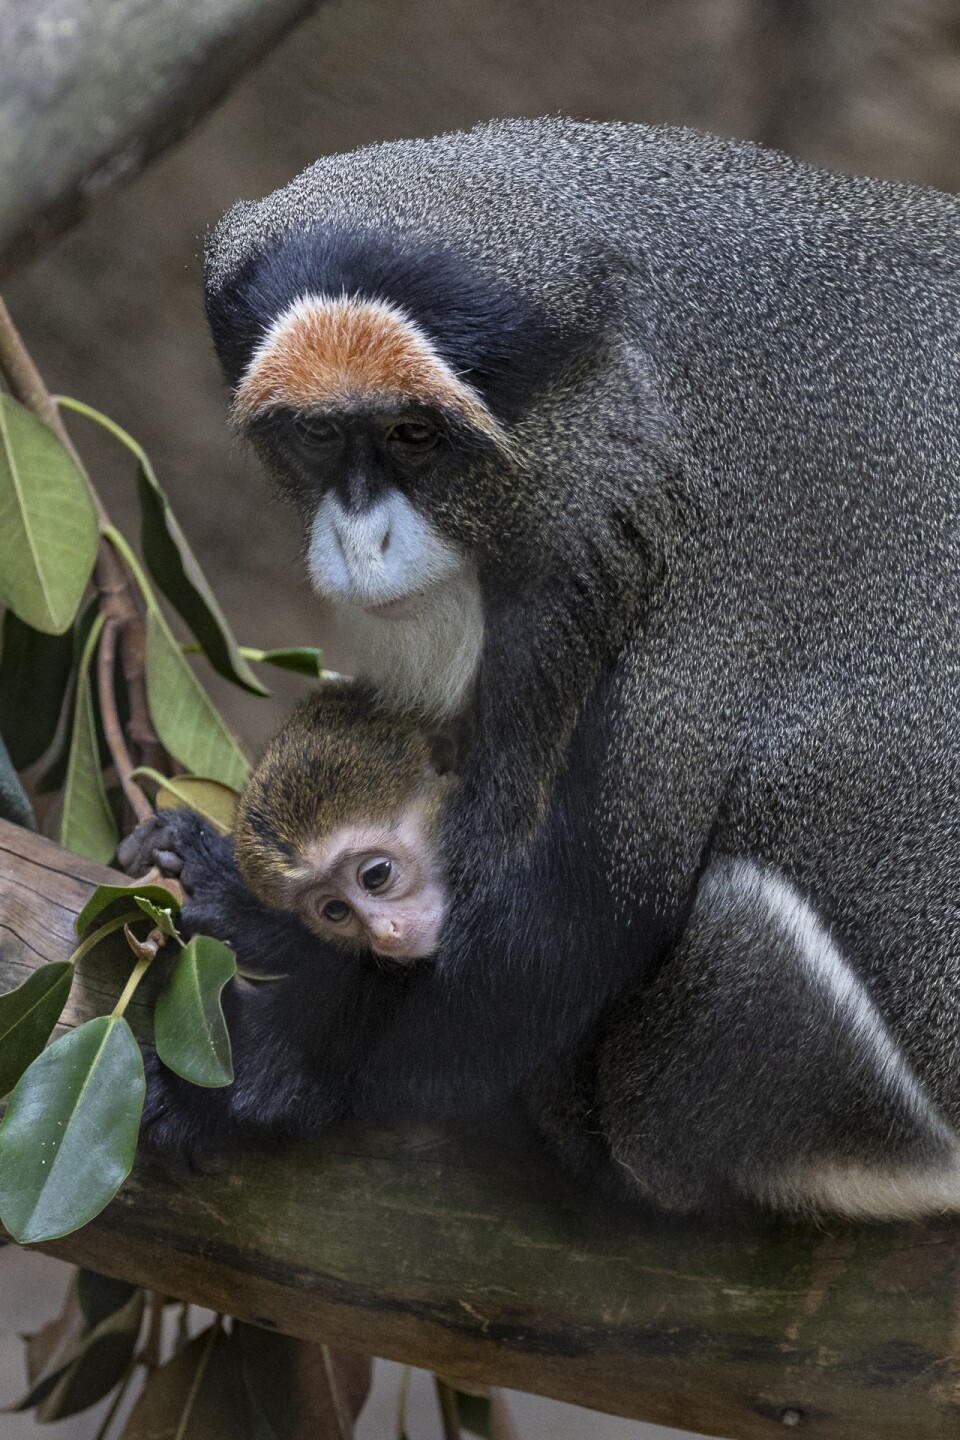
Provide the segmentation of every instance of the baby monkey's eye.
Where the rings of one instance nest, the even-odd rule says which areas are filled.
[[[359,868],[357,877],[360,884],[367,890],[375,893],[382,890],[389,883],[392,872],[392,863],[386,859],[378,859],[371,862],[367,862]]]
[[[339,924],[346,920],[351,914],[350,908],[345,902],[338,900],[331,900],[324,905],[321,913],[330,923]]]

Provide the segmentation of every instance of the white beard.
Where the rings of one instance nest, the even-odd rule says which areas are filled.
[[[390,707],[422,709],[431,719],[443,720],[462,711],[479,664],[483,642],[484,621],[479,583],[472,567],[463,567],[454,577],[426,591],[419,614],[409,619],[386,619],[370,615],[357,605],[328,599],[322,637],[326,663],[357,678],[369,679]]]

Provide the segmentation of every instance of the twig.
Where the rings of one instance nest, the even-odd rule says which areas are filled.
[[[115,634],[109,639],[111,672],[117,643],[130,700],[130,734],[145,763],[159,764],[164,752],[150,719],[146,683],[146,638],[143,606],[124,560],[105,532],[112,528],[110,517],[97,493],[65,427],[62,418],[20,336],[5,303],[0,298],[0,368],[13,396],[47,425],[70,454],[87,481],[96,511],[101,538],[95,574],[100,606]],[[119,725],[111,732],[104,717],[104,726],[113,759],[125,793],[140,821],[152,813],[147,801],[130,776],[133,765]],[[100,695],[102,705],[105,692],[101,686]],[[116,747],[118,736],[123,749]]]
[[[84,468],[57,408],[18,332],[5,302],[0,297],[0,366],[13,396],[49,426],[80,469]],[[98,498],[94,493],[94,501],[98,509],[98,518],[102,519],[105,513]]]
[[[435,1374],[434,1380],[441,1416],[444,1440],[462,1440],[462,1436],[456,1394],[452,1386]]]
[[[164,1309],[163,1298],[159,1292],[147,1291],[147,1297],[149,1321],[146,1339],[138,1358],[140,1363],[150,1370],[159,1368],[162,1363],[162,1352]]]
[[[330,1400],[333,1409],[339,1440],[350,1440],[353,1435],[353,1425],[347,1412],[333,1362],[333,1358],[329,1346],[321,1343],[322,1363]]]
[[[103,630],[97,661],[98,691],[101,717],[105,735],[117,775],[127,800],[139,821],[144,821],[152,815],[152,807],[133,777],[133,763],[124,735],[117,708],[114,684],[117,640],[119,627],[115,620],[109,618]]]

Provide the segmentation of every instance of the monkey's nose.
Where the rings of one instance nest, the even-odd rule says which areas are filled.
[[[379,917],[368,921],[368,929],[375,949],[379,952],[390,954],[396,953],[403,942],[403,933],[401,927],[392,919],[385,917]]]

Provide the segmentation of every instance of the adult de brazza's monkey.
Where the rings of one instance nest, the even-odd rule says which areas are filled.
[[[824,173],[764,150],[678,130],[521,120],[322,160],[273,196],[234,208],[210,238],[206,301],[237,424],[302,514],[309,573],[384,700],[471,714],[472,737],[442,831],[453,902],[434,963],[394,970],[332,951],[242,890],[229,849],[190,817],[161,821],[126,847],[130,865],[170,846],[183,854],[195,926],[228,936],[292,979],[231,997],[238,1080],[229,1091],[190,1093],[158,1070],[149,1113],[155,1144],[194,1152],[232,1132],[317,1128],[341,1113],[465,1112],[588,1056],[595,1149],[635,1193],[681,1209],[736,1195],[871,1215],[918,1214],[960,1204],[960,491],[960,204],[935,192]],[[549,1104],[562,1132],[579,1111]]]

